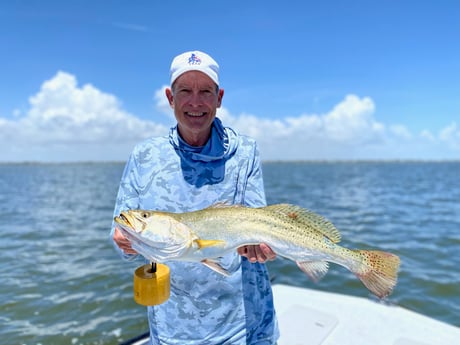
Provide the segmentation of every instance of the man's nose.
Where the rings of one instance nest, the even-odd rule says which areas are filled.
[[[201,105],[203,103],[203,99],[199,92],[193,92],[190,94],[189,103],[190,105],[195,106]]]

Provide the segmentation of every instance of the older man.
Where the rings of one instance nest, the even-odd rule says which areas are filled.
[[[175,212],[186,212],[202,209],[219,202],[257,207],[266,205],[259,154],[256,143],[253,139],[239,134],[230,128],[224,127],[215,114],[220,105],[225,91],[219,87],[219,67],[215,60],[203,52],[194,51],[184,53],[174,58],[171,65],[171,88],[166,89],[166,96],[177,120],[177,125],[171,129],[168,136],[147,139],[136,146],[127,163],[121,181],[114,214],[126,209],[151,209]],[[264,262],[276,256],[267,245],[239,247],[238,252],[224,257],[221,262],[232,275],[228,277],[219,274],[200,264],[174,261],[166,263],[171,269],[171,297],[166,303],[148,308],[151,344],[275,344],[279,336],[269,278]],[[116,246],[125,259],[132,259],[138,255],[116,227],[112,227],[111,235]]]

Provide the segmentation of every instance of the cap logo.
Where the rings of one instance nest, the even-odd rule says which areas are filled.
[[[192,53],[188,60],[188,64],[191,65],[200,65],[202,61],[201,60],[196,54]]]

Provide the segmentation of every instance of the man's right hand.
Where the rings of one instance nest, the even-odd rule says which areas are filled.
[[[121,250],[126,254],[139,254],[131,247],[131,243],[123,234],[118,228],[115,228],[114,234],[113,235],[113,239],[114,241]]]

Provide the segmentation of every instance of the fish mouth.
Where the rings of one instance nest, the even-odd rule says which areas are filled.
[[[122,213],[121,212],[120,217],[121,219],[126,222],[129,223],[129,221],[127,217]]]
[[[130,221],[129,217],[124,211],[122,212],[121,212],[119,216],[115,217],[115,221],[119,224],[123,226],[126,226],[132,228],[131,222]]]

